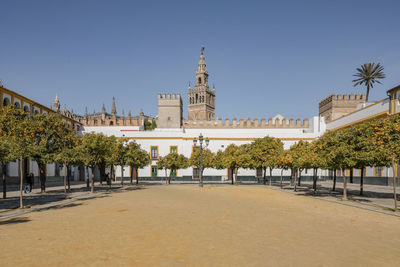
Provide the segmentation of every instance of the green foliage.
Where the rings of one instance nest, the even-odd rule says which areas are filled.
[[[250,151],[249,149],[251,160],[250,166],[254,168],[265,168],[269,167],[273,168],[277,167],[278,163],[278,159],[279,155],[283,153],[283,143],[278,139],[266,136],[267,137],[256,139],[250,146]]]
[[[88,133],[90,134],[86,134],[82,137],[82,141],[80,145],[80,149],[82,153],[83,157],[83,161],[85,165],[94,168],[101,165],[106,163],[109,159],[108,158],[109,155],[113,154],[115,147],[116,140],[114,136],[110,137],[100,134]]]
[[[82,138],[78,136],[77,137],[74,133],[70,133],[70,134],[64,137],[64,141],[63,142],[64,146],[62,150],[56,155],[55,160],[56,162],[64,164],[71,166],[83,166],[84,164],[84,157],[83,152],[80,148],[81,146]]]
[[[144,127],[145,131],[151,131],[155,129],[156,128],[157,128],[156,122],[157,121],[153,120],[151,122],[146,119],[144,121]]]
[[[148,165],[149,165],[150,161],[150,158],[148,153],[142,149],[141,149],[140,145],[135,142],[130,142],[127,147],[126,158],[126,164],[128,165],[132,167],[130,168],[143,168]]]
[[[161,161],[162,161],[163,167],[170,170],[172,172],[171,173],[175,171],[180,169],[184,169],[189,167],[189,161],[184,155],[176,153],[169,153],[167,156],[163,157]]]
[[[72,141],[74,133],[72,129],[68,127],[66,123],[62,120],[60,115],[52,113],[50,114],[38,114],[33,116],[30,120],[30,127],[27,133],[32,137],[32,144],[30,156],[39,164],[44,164],[56,161],[57,155],[68,146],[73,147]]]
[[[361,66],[361,68],[357,68],[357,73],[352,76],[358,77],[351,82],[354,82],[354,86],[362,85],[364,84],[367,88],[366,100],[368,103],[368,100],[370,88],[373,88],[374,83],[376,82],[381,84],[382,83],[378,80],[385,78],[385,74],[383,72],[383,66],[381,66],[379,62],[378,64],[372,63],[366,63]]]
[[[203,149],[203,158],[202,163],[203,169],[207,168],[211,168],[215,167],[215,155],[208,149]],[[193,166],[199,167],[200,165],[200,149],[196,149],[191,155],[190,160],[190,165]]]

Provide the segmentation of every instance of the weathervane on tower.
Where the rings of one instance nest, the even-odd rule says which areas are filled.
[[[203,55],[204,54],[205,46],[202,46],[201,49],[201,55]]]

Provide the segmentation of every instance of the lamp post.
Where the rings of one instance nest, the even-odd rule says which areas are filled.
[[[204,149],[205,148],[209,145],[209,139],[207,138],[204,139],[203,134],[202,136],[201,132],[198,138],[200,147],[200,158],[199,175],[199,186],[202,187],[203,187],[203,141],[205,141]],[[194,146],[198,145],[197,144],[197,140],[195,137],[193,140]]]

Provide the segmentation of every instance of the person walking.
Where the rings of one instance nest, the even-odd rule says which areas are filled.
[[[31,173],[29,175],[30,179],[29,177],[28,182],[30,186],[30,192],[32,192],[34,184],[34,175],[35,174]]]

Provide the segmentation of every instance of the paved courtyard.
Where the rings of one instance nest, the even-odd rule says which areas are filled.
[[[80,266],[84,265],[97,266],[123,265],[134,266],[400,266],[400,218],[392,216],[257,186],[208,186],[202,189],[194,185],[145,185],[136,190],[115,192],[92,199],[76,201],[53,209],[39,211],[0,221],[0,237],[1,243],[0,266]]]

